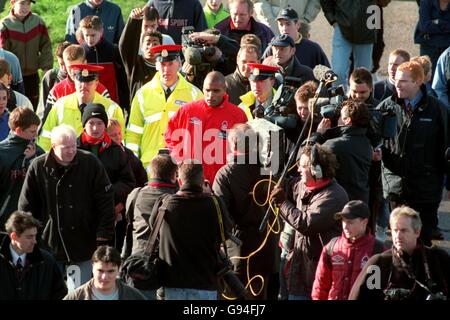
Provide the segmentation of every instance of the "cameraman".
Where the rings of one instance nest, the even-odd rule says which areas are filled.
[[[323,118],[317,129],[318,133],[323,135],[327,130],[333,132],[332,136],[337,136],[336,138],[328,139],[323,145],[329,147],[337,157],[339,166],[336,172],[336,180],[347,192],[350,200],[361,200],[367,204],[369,199],[369,170],[371,165],[372,153],[372,148],[369,140],[367,136],[367,129],[369,118],[369,113],[368,106],[364,103],[351,100],[347,100],[343,102],[337,127],[331,128],[331,119]]]
[[[422,224],[419,213],[408,207],[402,206],[392,211],[390,218],[393,245],[391,249],[370,258],[356,280],[349,295],[349,300],[365,300],[369,301],[382,300],[408,300],[412,301],[435,300],[442,300],[449,297],[448,286],[450,282],[450,257],[446,252],[436,247],[428,248],[419,240]],[[378,287],[370,286],[373,280],[374,274],[373,270],[378,270]]]
[[[186,76],[188,81],[200,88],[202,88],[203,81],[207,73],[211,71],[218,71],[225,75],[229,74],[233,72],[236,58],[235,58],[239,50],[239,43],[225,36],[221,35],[219,31],[214,29],[209,29],[202,32],[193,32],[183,31],[188,33],[183,36],[184,53],[186,61],[183,65],[183,72]],[[200,53],[201,59],[197,58]]]

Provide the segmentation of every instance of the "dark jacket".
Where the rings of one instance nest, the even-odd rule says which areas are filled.
[[[223,267],[218,253],[220,244],[222,242],[217,211],[214,202],[209,194],[203,194],[201,188],[183,185],[180,191],[170,197],[167,204],[167,210],[160,230],[159,255],[163,262],[162,279],[162,286],[172,288],[186,288],[208,290],[218,290],[218,279],[217,272]],[[231,224],[227,210],[219,198],[219,205],[221,209],[225,232],[230,232]],[[158,198],[151,215],[150,224],[154,225],[156,214],[162,203],[162,198]]]
[[[412,293],[408,298],[399,300],[422,301],[426,300],[429,293],[418,284],[414,285],[414,281],[408,277],[402,266],[398,255],[393,252],[397,251],[393,248],[380,254],[373,255],[365,265],[355,282],[350,293],[349,300],[365,300],[370,301],[385,300],[384,290],[388,288],[399,288],[408,289],[415,288]],[[442,292],[447,298],[450,297],[449,293],[450,273],[450,258],[448,253],[436,247],[426,247],[418,245],[410,257],[407,253],[403,253],[403,259],[418,281],[430,287],[433,293]],[[371,281],[366,282],[369,276],[373,279],[374,275],[373,271],[368,272],[369,266],[373,270],[373,266],[378,266],[380,270],[379,288],[368,288],[366,284]],[[429,267],[431,279],[435,286],[431,286],[426,277],[423,254],[425,254]]]
[[[311,68],[300,63],[300,62],[295,55],[289,64],[283,71],[283,75],[286,76],[294,77],[302,79],[302,82],[300,82],[300,86],[301,85],[310,80],[314,81],[318,82],[317,81],[314,76],[313,70]]]
[[[264,52],[274,36],[274,34],[271,29],[267,26],[261,23],[256,21],[252,16],[250,19],[251,30],[239,30],[230,28],[230,22],[231,18],[229,17],[220,22],[213,27],[217,29],[221,32],[221,34],[234,40],[239,43],[243,35],[248,34],[253,34],[257,36],[261,41],[261,52]]]
[[[119,293],[118,300],[146,300],[146,299],[139,290],[129,286],[122,282],[121,280],[117,279],[116,283]],[[80,287],[65,296],[63,300],[94,300],[92,296],[92,291],[93,287],[94,279],[92,279]]]
[[[439,0],[430,0],[426,1],[421,1],[421,4],[419,8],[419,19],[414,32],[414,43],[425,45],[446,49],[450,44],[450,8],[448,5],[445,11],[441,10]]]
[[[142,55],[138,54],[140,46],[140,40],[142,20],[129,18],[121,35],[118,46],[125,70],[128,82],[130,102],[129,103],[131,104],[136,92],[146,83],[152,79],[156,72],[155,66],[145,61]]]
[[[308,67],[312,69],[316,66],[320,64],[325,66],[330,67],[330,64],[326,55],[322,49],[319,44],[306,38],[302,38],[299,43],[295,43],[296,52],[295,50],[295,55],[301,64]],[[269,56],[272,56],[272,47],[270,44],[266,49],[262,57],[262,60]]]
[[[26,262],[20,277],[15,265],[13,263],[10,248],[10,238],[5,234],[3,240],[0,234],[0,300],[60,300],[66,295],[67,291],[63,278],[63,276],[52,255],[48,252],[39,248],[35,245],[32,253],[26,254]]]
[[[234,104],[238,106],[241,102],[240,96],[245,94],[251,90],[249,80],[243,77],[239,71],[237,67],[233,73],[228,75],[225,77],[226,85],[227,92],[229,96],[229,101]]]
[[[449,115],[445,107],[436,98],[427,96],[426,88],[422,85],[423,96],[416,107],[410,121],[404,109],[403,100],[393,96],[383,101],[377,108],[385,108],[389,106],[394,108],[397,118],[397,135],[391,148],[382,148],[384,171],[387,182],[384,186],[385,193],[398,195],[408,203],[437,203],[441,201],[444,175],[450,173],[444,158],[446,147],[449,141],[448,119]]]
[[[65,168],[58,165],[53,155],[53,151],[40,156],[33,161],[27,173],[23,187],[20,195],[18,209],[32,212],[34,217],[42,221],[44,226],[42,237],[43,243],[52,251],[57,261],[72,262],[88,261],[97,247],[96,237],[112,239],[114,232],[114,195],[111,184],[106,171],[100,161],[89,152],[77,149],[77,154],[71,164]]]
[[[127,200],[127,219],[132,216],[133,220],[132,223],[133,227],[132,240],[132,248],[131,253],[134,254],[143,252],[147,246],[152,228],[150,224],[150,218],[154,205],[160,196],[164,194],[174,194],[176,191],[176,186],[172,183],[156,179],[151,179],[148,186],[146,186],[139,190],[135,189],[130,195]],[[134,197],[134,192],[138,192],[136,198],[134,207],[130,206],[132,205],[131,201]]]
[[[25,160],[24,152],[30,141],[22,138],[11,132],[7,139],[0,142],[0,224],[0,230],[4,230],[4,225],[10,214],[16,210],[20,194],[27,170],[32,160],[38,156],[44,154],[44,152],[40,147],[36,145],[36,154],[32,158]],[[7,200],[8,202],[2,215],[1,210]]]
[[[395,85],[387,80],[389,79],[385,79],[383,80],[377,81],[374,85],[373,97],[379,101],[382,101],[391,96],[396,92]]]
[[[348,201],[348,197],[344,189],[333,179],[328,185],[313,191],[307,191],[300,179],[297,179],[292,182],[288,195],[288,200],[284,201],[280,208],[280,213],[287,222],[296,230],[295,237],[294,248],[287,255],[287,265],[285,271],[287,274],[289,294],[311,296],[311,294],[317,265],[323,248],[333,237],[338,236],[341,232],[341,228],[340,224],[334,217],[335,213],[340,212],[344,206]]]
[[[244,164],[238,163],[234,157],[229,163],[221,168],[216,175],[213,185],[213,190],[214,194],[222,198],[234,222],[233,235],[242,241],[242,246],[238,246],[233,241],[228,241],[227,246],[229,250],[228,252],[230,256],[240,256],[244,257],[257,250],[264,240],[266,236],[266,232],[259,232],[259,227],[266,212],[267,206],[261,207],[254,202],[253,197],[262,202],[267,195],[267,191],[262,188],[258,189],[257,194],[253,195],[253,188],[256,183],[264,177],[261,174],[262,167],[257,164]],[[277,234],[271,233],[262,249],[248,260],[232,259],[235,272],[245,276],[247,263],[250,263],[250,277],[256,274],[263,273],[268,274],[278,272],[277,264],[279,253],[277,250]]]
[[[372,148],[369,140],[366,135],[367,129],[354,126],[341,126],[336,128],[340,133],[339,137],[332,139],[326,141],[323,145],[329,147],[336,156],[339,164],[336,174],[336,180],[346,191],[350,200],[361,200],[368,204],[369,198],[369,171],[371,166],[372,152]]]
[[[375,0],[360,0],[356,1],[352,0],[320,0],[323,12],[330,25],[333,25],[336,21],[345,39],[352,43],[359,44],[374,44],[376,37],[376,29],[368,29],[367,22],[373,19],[371,10],[367,13],[367,7],[377,4]]]
[[[152,3],[159,13],[158,31],[162,33],[170,35],[176,44],[181,44],[182,27],[193,26],[196,32],[203,31],[208,28],[206,20],[201,3],[196,0],[149,0],[146,4],[150,6]]]
[[[132,170],[136,181],[136,187],[142,187],[146,184],[148,180],[148,176],[146,171],[141,161],[131,150],[124,146],[122,146],[125,152],[128,157],[130,164]]]
[[[129,159],[121,146],[112,141],[111,145],[102,152],[98,154],[98,158],[101,162],[106,170],[110,181],[111,181],[114,193],[115,204],[121,203],[125,204],[128,194],[132,191],[136,184],[135,178],[130,165]],[[82,150],[92,152],[92,145],[86,143],[82,145],[80,137],[77,141],[77,147]]]
[[[85,51],[87,63],[101,66],[104,68],[99,75],[99,81],[107,88],[112,100],[119,104],[121,108],[129,111],[130,102],[129,91],[126,74],[119,50],[116,45],[109,42],[102,38],[95,46],[89,47],[86,42],[81,45]],[[136,50],[133,54],[137,54]]]

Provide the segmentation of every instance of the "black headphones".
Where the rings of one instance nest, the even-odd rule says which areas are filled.
[[[319,162],[319,156],[318,151],[316,145],[313,145],[311,148],[310,161],[310,169],[311,173],[315,180],[316,179],[322,179],[323,177],[323,172]]]

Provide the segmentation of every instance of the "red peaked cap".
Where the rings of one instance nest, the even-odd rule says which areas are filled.
[[[272,66],[256,63],[247,63],[247,66],[252,70],[249,79],[254,81],[259,80],[264,80],[271,77],[274,77],[275,73],[281,68],[273,66]]]
[[[70,68],[74,71],[76,79],[81,82],[89,82],[94,80],[98,78],[99,72],[103,71],[104,67],[96,65],[86,64],[74,64],[69,67]]]
[[[183,48],[182,45],[159,45],[150,48],[150,53],[159,53],[157,60],[162,62],[175,60],[176,58],[180,56],[182,48]]]

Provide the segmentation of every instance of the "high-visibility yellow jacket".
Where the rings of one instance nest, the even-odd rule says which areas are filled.
[[[141,160],[145,168],[157,153],[159,149],[165,146],[164,134],[166,130],[169,120],[181,106],[188,102],[198,100],[203,98],[202,91],[184,79],[181,74],[178,74],[179,79],[173,91],[166,102],[165,94],[160,81],[160,74],[158,71],[152,79],[152,80],[139,89],[133,99],[130,114],[126,135],[126,146],[134,152]]]
[[[255,104],[256,98],[255,94],[251,91],[250,91],[245,94],[241,96],[240,97],[240,98],[242,102],[237,106],[240,108],[244,111],[249,121],[253,119],[254,118],[251,109],[249,108]],[[273,89],[273,96],[275,95],[276,91],[277,90]]]
[[[46,120],[43,126],[41,134],[38,140],[38,144],[46,151],[50,150],[51,146],[51,132],[53,128],[61,124],[66,124],[72,126],[78,135],[83,131],[83,128],[81,119],[82,115],[79,109],[79,104],[77,94],[73,93],[57,100],[50,111]],[[92,103],[100,103],[105,107],[108,117],[116,119],[119,122],[123,132],[125,132],[125,122],[123,112],[120,106],[111,100],[102,96],[96,92]]]

